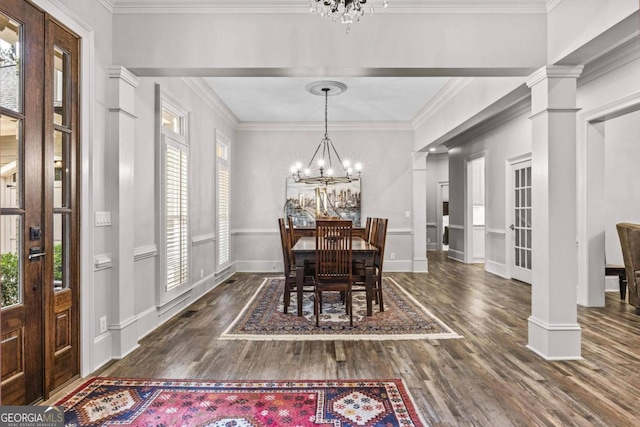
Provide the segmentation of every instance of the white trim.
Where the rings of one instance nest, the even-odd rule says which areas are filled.
[[[170,300],[156,306],[159,316],[163,315],[175,307],[181,304],[190,298],[192,289],[187,289],[179,295],[176,296]]]
[[[216,241],[216,237],[215,233],[210,233],[201,235],[193,236],[192,239],[192,246],[197,246],[208,243]]]
[[[203,78],[183,78],[182,80],[208,105],[232,128],[235,128],[241,123],[237,117],[222,100],[204,80]]]
[[[111,268],[112,267],[112,263],[111,254],[100,254],[102,255],[98,255],[94,256],[94,271],[97,271]]]
[[[295,0],[278,0],[266,6],[264,2],[253,0],[236,1],[232,0],[219,0],[214,3],[204,4],[200,3],[186,4],[179,2],[169,2],[129,0],[127,1],[117,1],[114,7],[114,14],[257,14],[310,14],[308,3]],[[428,1],[422,0],[394,0],[393,6],[382,10],[382,1],[374,1],[373,5],[384,14],[414,14],[418,13],[439,14],[547,14],[547,6],[537,1],[521,1],[517,4],[505,4],[497,5],[494,0],[457,1],[455,5],[451,5],[446,2],[435,0]],[[370,14],[367,7],[366,15]]]
[[[530,113],[531,106],[529,94],[511,106],[487,119],[449,139],[444,145],[449,149],[462,145],[474,139],[476,139],[482,135],[507,123],[526,113]]]
[[[447,252],[448,252],[448,258],[457,261],[464,263],[464,256],[465,256],[464,252],[459,251],[449,248]]]
[[[604,55],[588,65],[576,83],[579,87],[601,77],[627,64],[640,58],[640,43],[637,36],[616,49]]]
[[[449,224],[449,229],[454,229],[463,230],[466,228],[462,225],[452,224]]]
[[[505,237],[506,235],[506,230],[502,229],[496,229],[486,228],[486,234],[488,235],[501,236]]]
[[[417,128],[423,124],[444,105],[457,96],[467,85],[471,83],[474,79],[469,77],[458,77],[454,78],[451,78],[435,96],[429,100],[427,104],[412,118],[411,122],[414,128]]]
[[[158,250],[156,245],[147,245],[143,246],[134,248],[134,262],[149,258],[157,257]]]
[[[111,14],[115,13],[114,12],[114,0],[98,0],[99,3]]]
[[[437,227],[437,223],[429,222],[427,222],[426,225],[427,228],[433,228]]]
[[[315,132],[324,131],[324,125],[316,122],[240,122],[236,127],[236,131],[258,131],[265,132],[272,131],[287,132],[302,131]],[[409,122],[392,121],[386,122],[364,122],[334,122],[328,126],[329,131],[411,131],[415,130],[414,126]]]
[[[547,11],[547,15],[549,13],[563,1],[561,0],[547,0],[546,9]]]
[[[540,68],[531,74],[527,79],[525,83],[530,88],[535,85],[540,83],[545,80],[552,78],[573,78],[577,79],[582,73],[584,66],[580,65],[575,66],[553,65],[548,65]]]
[[[506,265],[502,263],[500,263],[490,260],[485,260],[485,271],[499,276],[506,279],[510,279],[511,278],[506,275]]]

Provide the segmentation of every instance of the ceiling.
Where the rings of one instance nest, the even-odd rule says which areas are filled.
[[[450,79],[445,77],[303,77],[208,77],[204,79],[241,122],[324,122],[324,98],[307,92],[305,86],[310,83],[321,80],[339,81],[347,86],[347,90],[341,94],[328,97],[328,122],[410,122],[429,101]]]

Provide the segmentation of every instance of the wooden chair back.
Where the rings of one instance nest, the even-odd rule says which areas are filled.
[[[346,220],[316,220],[316,283],[331,281],[347,281],[350,283],[352,279],[352,221]]]
[[[291,256],[291,251],[290,240],[286,229],[285,222],[284,218],[278,218],[283,256],[284,271],[285,279],[289,276],[291,272],[292,261]]]
[[[294,226],[293,217],[289,216],[288,219],[288,234],[290,242],[290,247],[293,248],[293,247],[297,241],[294,231]]]
[[[376,273],[381,279],[382,273],[382,268],[384,257],[384,252],[386,243],[386,239],[388,222],[388,218],[377,218],[376,236],[375,240],[372,244],[378,248],[378,252],[374,262],[374,266],[380,271]]]
[[[627,277],[628,293],[629,297],[628,302],[637,308],[640,308],[640,293],[638,288],[640,284],[640,278],[637,273],[640,269],[640,224],[624,223],[618,223],[616,226],[618,233],[622,251],[626,275]]]

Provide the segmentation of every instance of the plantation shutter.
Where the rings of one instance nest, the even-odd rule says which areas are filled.
[[[218,248],[218,263],[220,267],[230,261],[230,252],[229,248],[230,244],[230,232],[229,209],[229,170],[227,165],[219,161],[218,176],[218,239],[219,243]]]
[[[187,194],[188,160],[187,153],[184,148],[167,143],[165,155],[165,198],[166,222],[165,226],[166,248],[166,289],[168,290],[188,282],[188,201]]]

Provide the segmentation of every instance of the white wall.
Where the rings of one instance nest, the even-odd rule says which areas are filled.
[[[283,216],[286,188],[285,180],[290,173],[290,167],[297,161],[308,163],[323,135],[323,130],[296,130],[293,124],[290,130],[278,130],[272,127],[261,130],[238,130],[233,160],[232,177],[234,181],[233,202],[233,232],[236,248],[237,267],[239,271],[281,271],[281,253],[276,219]],[[329,134],[341,157],[362,162],[362,217],[384,217],[389,219],[389,228],[385,252],[387,258],[394,252],[396,260],[385,260],[386,270],[411,271],[412,249],[412,219],[405,216],[405,212],[412,210],[412,162],[413,132],[400,130],[333,130],[329,127]]]
[[[615,224],[621,222],[640,223],[640,189],[638,172],[639,168],[638,163],[640,156],[640,110],[633,113],[609,120],[605,123],[605,254],[607,263],[623,265],[621,248]]]
[[[135,167],[135,236],[134,241],[135,251],[138,255],[135,264],[135,299],[136,315],[140,316],[138,330],[141,337],[221,281],[215,274],[216,261],[215,184],[215,139],[217,131],[222,133],[233,142],[235,138],[234,130],[207,102],[207,94],[195,89],[188,79],[176,78],[148,78],[140,78],[140,83],[136,90],[136,116]],[[156,157],[157,145],[155,124],[156,84],[189,114],[188,132],[190,168],[189,179],[190,233],[190,280],[194,289],[189,298],[164,315],[156,310],[156,295],[158,260],[157,252],[153,253],[153,249],[159,250],[156,230],[159,218],[156,199],[157,161]]]
[[[485,75],[506,75],[523,74],[544,64],[546,54],[546,17],[544,9],[531,13],[438,13],[432,14],[410,13],[379,13],[362,19],[346,38],[344,26],[330,24],[302,8],[298,14],[215,13],[203,13],[186,8],[182,11],[173,8],[172,13],[148,9],[131,12],[122,8],[114,17],[114,60],[136,72],[158,75],[205,75],[220,68],[224,74],[234,70],[250,71],[255,68],[263,75],[289,75],[303,69],[327,75],[340,75],[339,69],[358,70],[364,67],[378,69],[380,73],[394,74],[384,70],[391,68],[410,68],[419,73],[421,68],[437,70],[443,75],[457,72],[470,75],[480,68]],[[477,46],[497,46],[501,48],[478,49]]]

